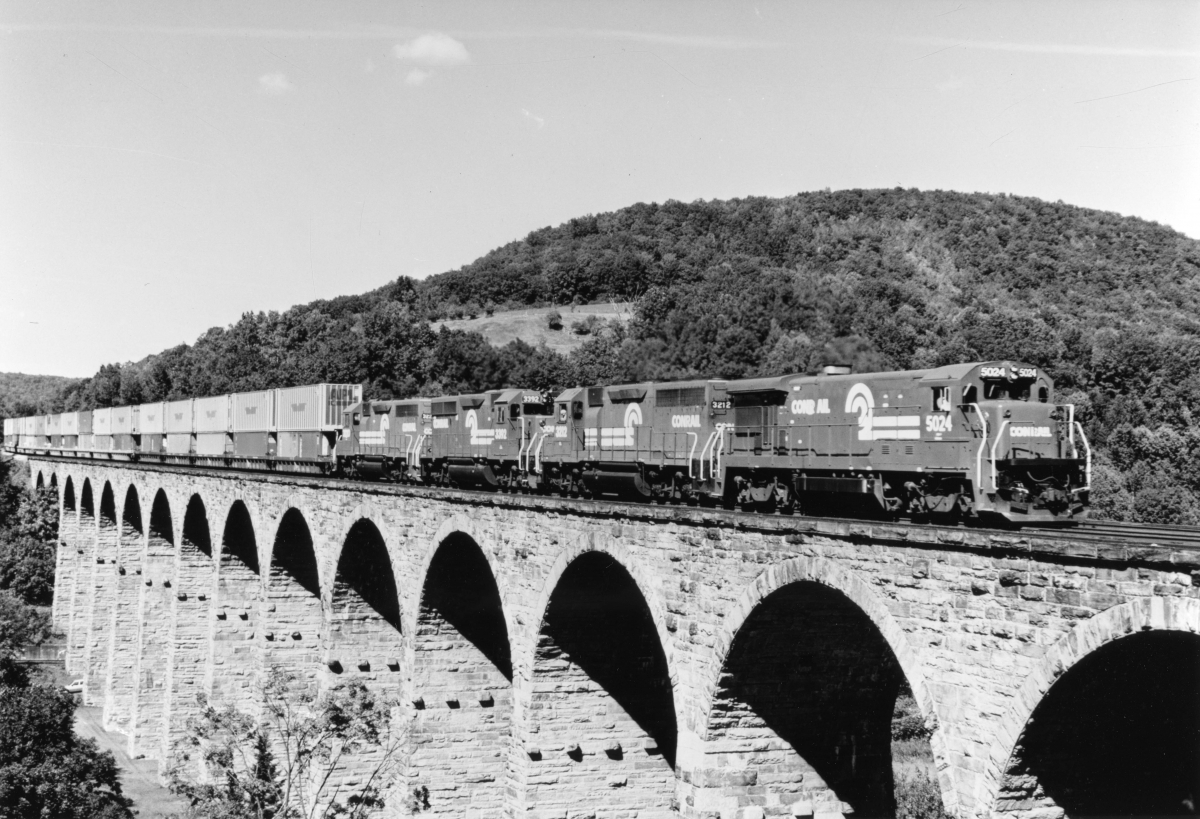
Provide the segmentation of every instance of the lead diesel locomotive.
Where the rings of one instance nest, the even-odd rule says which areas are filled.
[[[178,402],[96,411],[128,415],[122,435],[54,435],[53,430],[93,428],[87,412],[6,421],[5,444],[9,451],[210,466],[313,472],[493,491],[551,492],[584,497],[604,496],[653,502],[713,504],[759,511],[899,517],[937,522],[966,521],[1042,524],[1076,522],[1087,513],[1091,452],[1072,405],[1054,403],[1053,380],[1033,366],[1006,361],[963,364],[926,370],[862,374],[831,366],[818,375],[577,387],[552,399],[533,390],[511,389],[476,394],[387,401],[362,400],[357,386],[329,385],[200,399],[216,409],[177,411]],[[189,439],[181,427],[166,444],[163,436],[138,434],[139,417],[209,418]],[[317,395],[318,413],[294,396]]]

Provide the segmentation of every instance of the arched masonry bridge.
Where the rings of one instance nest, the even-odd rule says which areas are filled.
[[[328,479],[31,459],[32,480],[57,492],[62,517],[53,617],[68,639],[67,667],[86,679],[86,702],[103,706],[105,725],[127,735],[130,752],[163,760],[199,707],[198,694],[254,712],[266,673],[283,669],[314,692],[353,678],[396,698],[407,732],[400,788],[428,787],[430,815],[461,817],[684,817],[889,816],[894,796],[890,726],[898,693],[910,689],[929,729],[935,779],[949,813],[961,817],[1184,813],[1200,795],[1200,552],[1059,536],[733,514],[729,512],[335,482]]]

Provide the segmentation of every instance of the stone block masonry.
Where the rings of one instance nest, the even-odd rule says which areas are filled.
[[[89,702],[112,703],[112,719],[136,750],[164,760],[200,695],[255,713],[267,673],[291,673],[297,699],[355,679],[392,701],[407,734],[400,774],[386,812],[404,816],[404,803],[427,798],[421,815],[553,819],[684,816],[698,819],[889,814],[893,797],[889,725],[897,693],[908,687],[926,719],[945,807],[958,817],[1074,815],[1097,807],[1079,796],[1103,782],[1105,798],[1134,812],[1167,812],[1196,785],[1187,742],[1200,728],[1186,692],[1200,690],[1200,555],[1172,549],[973,530],[736,515],[724,512],[344,483],[321,479],[40,460],[31,471],[60,492],[64,521],[55,617],[68,632],[68,667],[87,674]],[[366,755],[339,776],[347,784],[363,776],[373,762]],[[1131,702],[1130,689],[1150,691],[1166,708]],[[1165,746],[1181,764],[1155,767],[1155,751]],[[127,511],[134,499],[146,518],[140,531]]]

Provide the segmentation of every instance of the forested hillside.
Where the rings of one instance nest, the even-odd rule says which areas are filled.
[[[18,417],[34,413],[49,406],[55,405],[69,388],[78,384],[81,380],[56,376],[32,375],[17,373],[0,373],[0,417]]]
[[[110,365],[50,403],[57,408],[90,407],[320,381],[364,382],[371,396],[430,394],[517,385],[545,388],[584,383],[705,376],[733,377],[810,369],[828,361],[851,363],[860,371],[917,367],[984,358],[1015,358],[1034,363],[1056,376],[1062,398],[1076,403],[1099,450],[1095,499],[1100,511],[1112,517],[1200,523],[1200,423],[1192,417],[1200,391],[1200,243],[1163,226],[1127,217],[1022,197],[898,190],[811,192],[787,198],[639,205],[533,232],[462,268],[418,282],[403,278],[372,293],[299,306],[280,314],[247,314],[237,323],[134,364]],[[566,356],[518,342],[496,349],[476,334],[431,330],[428,321],[514,307],[614,299],[637,303],[633,322],[596,328],[590,341]]]

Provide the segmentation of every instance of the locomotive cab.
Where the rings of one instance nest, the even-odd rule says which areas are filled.
[[[973,479],[976,509],[981,513],[996,513],[1013,522],[1060,522],[1081,519],[1086,504],[1090,475],[1090,449],[1081,425],[1074,419],[1074,406],[1054,404],[1053,381],[1036,367],[1010,362],[980,363],[962,382],[962,410],[972,417],[979,436]]]

